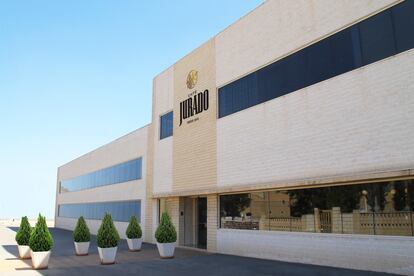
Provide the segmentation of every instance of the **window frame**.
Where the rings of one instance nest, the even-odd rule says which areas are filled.
[[[169,110],[169,111],[163,113],[159,115],[159,120],[158,135],[158,139],[159,141],[173,136],[174,130],[174,114],[173,110]],[[171,126],[172,132],[171,130],[171,135],[165,136],[166,137],[161,137],[162,133],[162,117],[167,115],[169,114],[172,113],[172,128]]]

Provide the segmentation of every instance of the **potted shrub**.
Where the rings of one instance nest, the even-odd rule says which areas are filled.
[[[155,237],[157,242],[157,247],[161,258],[174,258],[175,243],[177,239],[177,234],[175,228],[170,219],[168,213],[164,212],[161,217],[160,223],[155,233]]]
[[[139,251],[141,250],[142,240],[142,231],[140,226],[137,220],[136,216],[131,216],[129,224],[126,230],[127,241],[128,245],[130,251]]]
[[[98,231],[97,236],[98,251],[99,253],[101,264],[114,264],[117,251],[117,246],[120,239],[119,235],[112,220],[111,214],[105,213],[102,223]]]
[[[90,232],[88,227],[84,218],[81,216],[78,220],[75,228],[73,232],[73,236],[75,248],[76,255],[79,256],[83,256],[88,255],[88,251],[90,243]]]
[[[38,269],[43,269],[48,267],[49,260],[51,252],[51,249],[53,245],[53,240],[52,236],[49,231],[47,226],[45,217],[39,215],[35,228],[32,230],[29,241],[29,245],[31,250],[31,255],[33,268]]]
[[[18,249],[19,255],[21,259],[29,259],[30,257],[30,251],[29,242],[31,231],[32,230],[27,217],[25,215],[21,220],[20,227],[17,233],[16,234],[15,239],[18,245]]]

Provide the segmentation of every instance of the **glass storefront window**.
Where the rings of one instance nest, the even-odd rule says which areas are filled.
[[[320,188],[297,189],[284,191],[272,191],[225,195],[220,195],[220,228],[281,231],[357,234],[392,235],[413,236],[414,204],[414,180],[401,180],[389,182],[324,187]]]

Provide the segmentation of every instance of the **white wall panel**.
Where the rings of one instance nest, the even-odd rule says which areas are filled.
[[[159,140],[160,120],[159,116],[165,114],[173,109],[174,68],[170,67],[159,75],[154,80],[154,100],[155,102],[153,114],[154,112],[154,128],[155,132],[154,143],[154,172],[153,193],[170,192],[172,188],[172,183],[173,179],[172,174],[173,169],[172,168],[173,136]]]
[[[412,168],[414,167],[414,149],[411,145],[414,140],[414,59],[414,49],[400,54],[267,102],[227,116],[218,120],[218,141],[217,145],[218,167],[218,185],[223,186],[288,181],[363,173]]]
[[[398,1],[394,0],[362,0],[358,1],[340,0],[298,0],[294,1],[278,0],[269,0],[247,15],[221,32],[216,37],[216,80],[217,86],[221,86],[251,71],[285,55],[346,26]]]
[[[303,233],[281,232],[250,230],[218,229],[217,234],[217,251],[220,253],[284,261],[322,265],[377,271],[410,275],[414,275],[414,269],[413,265],[414,259],[414,239],[411,237],[404,237],[357,235],[335,234]]]

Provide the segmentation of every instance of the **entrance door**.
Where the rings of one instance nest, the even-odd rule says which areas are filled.
[[[331,210],[321,210],[320,213],[320,222],[321,232],[324,233],[332,233],[332,221]]]
[[[198,220],[197,238],[198,236],[197,243],[197,247],[199,248],[206,249],[207,245],[207,198],[198,198],[197,201],[197,209],[198,217],[197,222]]]

